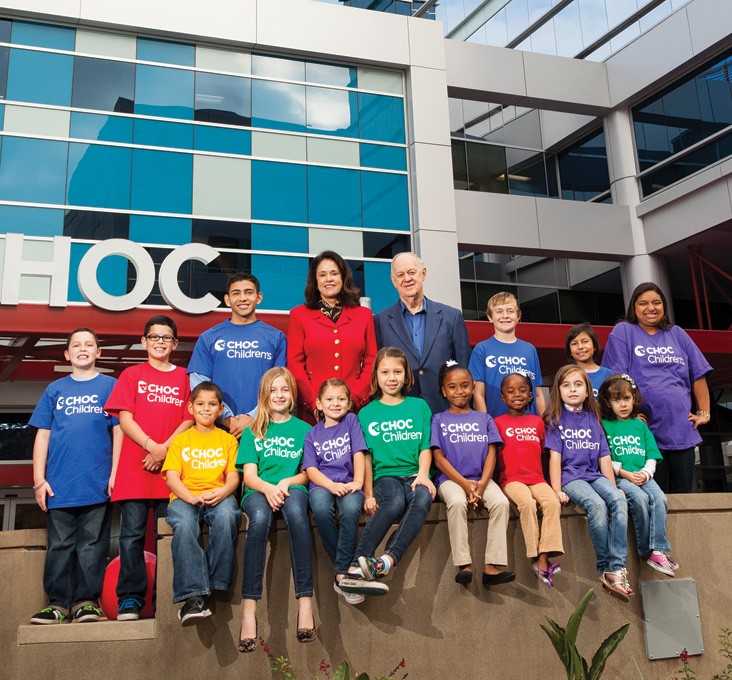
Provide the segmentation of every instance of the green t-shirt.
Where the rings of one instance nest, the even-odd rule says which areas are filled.
[[[643,468],[647,459],[654,459],[661,460],[662,456],[659,450],[655,439],[649,428],[642,420],[635,418],[627,420],[607,420],[603,419],[602,424],[606,434],[613,461],[620,462],[623,470],[630,472],[638,472]]]
[[[384,476],[402,476],[407,477],[417,475],[419,468],[419,455],[421,451],[430,448],[431,409],[423,399],[407,396],[402,403],[394,405],[386,405],[377,400],[370,403],[359,412],[358,416],[372,458],[373,476],[374,480]]]
[[[298,474],[301,470],[305,434],[311,429],[310,425],[295,417],[291,417],[288,421],[281,423],[270,422],[264,441],[256,438],[248,426],[241,435],[236,463],[236,468],[243,471],[244,464],[253,463],[258,466],[257,475],[265,482],[276,484],[283,479]],[[242,500],[255,491],[246,487]],[[289,488],[297,488],[307,492],[306,486],[295,485]]]

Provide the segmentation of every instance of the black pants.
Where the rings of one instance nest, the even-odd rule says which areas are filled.
[[[682,450],[660,450],[664,460],[658,462],[654,478],[657,483],[664,493],[688,493],[692,492],[695,460],[695,447]]]

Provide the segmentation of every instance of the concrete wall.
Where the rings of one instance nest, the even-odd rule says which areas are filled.
[[[551,679],[564,677],[561,666],[539,625],[547,615],[564,625],[575,605],[590,587],[595,590],[580,631],[579,648],[589,658],[609,632],[629,622],[630,631],[607,667],[605,678],[637,678],[636,661],[646,680],[670,679],[680,664],[677,660],[646,661],[640,595],[626,605],[602,592],[594,570],[594,558],[584,516],[570,509],[563,512],[562,525],[566,555],[554,590],[545,589],[531,574],[519,525],[514,516],[509,525],[509,559],[518,576],[516,582],[486,591],[475,581],[468,589],[454,584],[443,505],[435,505],[417,541],[393,576],[389,577],[390,594],[353,608],[332,591],[332,570],[317,537],[315,541],[318,641],[306,646],[295,642],[295,606],[290,568],[287,535],[280,524],[273,533],[265,580],[265,597],[258,612],[259,630],[275,656],[288,655],[300,679],[315,677],[321,658],[337,664],[346,656],[359,670],[375,675],[387,674],[404,656],[410,679],[454,678]],[[153,678],[191,678],[203,674],[220,678],[268,678],[267,658],[261,650],[242,656],[235,650],[240,618],[239,573],[231,593],[214,601],[214,615],[193,627],[180,628],[171,599],[170,535],[164,535],[160,545],[157,620],[40,626],[25,625],[31,615],[46,603],[41,587],[44,556],[44,531],[0,532],[0,575],[4,615],[0,620],[3,678]],[[678,576],[696,579],[706,653],[689,661],[700,677],[709,677],[723,668],[715,641],[721,627],[732,627],[732,576],[728,567],[732,546],[732,494],[672,496],[668,526],[675,556],[682,565]],[[477,518],[470,524],[474,564],[480,565],[485,538],[486,518]],[[629,561],[630,579],[637,593],[639,579],[667,579],[632,557]]]

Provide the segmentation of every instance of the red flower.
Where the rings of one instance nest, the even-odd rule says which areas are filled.
[[[330,663],[322,659],[319,665],[319,671],[322,672],[327,671],[330,667]]]
[[[268,654],[270,653],[270,648],[266,645],[262,645],[262,648],[265,653]]]
[[[682,661],[686,662],[688,660],[689,656],[688,652],[687,652],[686,648],[684,648],[679,655]]]
[[[404,668],[406,667],[406,663],[404,657],[400,662],[398,667],[400,668]]]

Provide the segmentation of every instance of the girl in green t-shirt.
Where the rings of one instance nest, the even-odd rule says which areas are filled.
[[[267,370],[259,385],[257,416],[241,437],[236,464],[243,472],[245,491],[241,506],[249,521],[244,551],[242,599],[242,623],[238,649],[244,653],[255,651],[258,639],[256,617],[257,600],[261,600],[267,541],[275,512],[281,512],[290,536],[290,552],[298,606],[297,625],[297,640],[304,643],[313,641],[316,637],[312,603],[313,595],[313,579],[311,555],[311,539],[308,511],[307,473],[301,471],[304,439],[311,426],[291,415],[298,398],[295,382],[291,372],[282,366]]]

